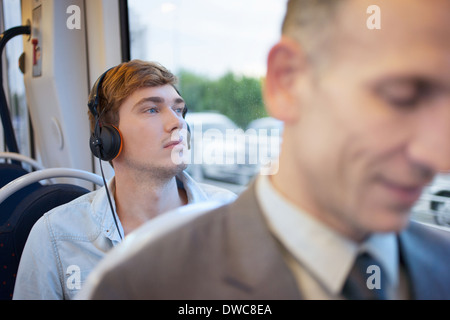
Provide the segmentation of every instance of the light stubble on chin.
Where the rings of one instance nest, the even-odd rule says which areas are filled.
[[[165,166],[158,165],[154,165],[150,163],[146,163],[138,162],[133,160],[127,159],[125,163],[131,169],[131,172],[134,172],[134,178],[138,182],[142,182],[147,183],[151,181],[155,183],[163,183],[167,182],[187,168],[187,164],[182,163],[177,165],[172,164]]]

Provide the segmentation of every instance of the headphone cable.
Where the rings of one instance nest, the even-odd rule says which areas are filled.
[[[123,240],[122,235],[119,229],[115,213],[113,207],[109,192],[109,191],[106,180],[104,174],[102,166],[102,161],[99,157],[99,163],[104,184],[107,196],[111,211],[114,221],[115,225],[119,235],[120,239]],[[100,155],[100,146],[97,146],[99,153]]]

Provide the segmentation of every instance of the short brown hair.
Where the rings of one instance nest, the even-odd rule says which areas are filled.
[[[177,80],[176,76],[160,64],[156,62],[149,62],[136,59],[122,63],[108,71],[103,80],[101,86],[98,91],[98,97],[99,101],[97,109],[100,119],[103,123],[117,126],[119,122],[119,115],[118,110],[123,101],[138,89],[148,87],[154,87],[169,84],[175,87]],[[94,129],[96,120],[92,113],[88,111],[91,133]],[[95,94],[96,88],[93,88],[89,96],[90,101]]]
[[[307,56],[312,60],[318,60],[325,51],[329,51],[332,40],[334,28],[330,25],[336,22],[337,11],[340,6],[348,0],[289,0],[282,27],[282,34],[291,38],[299,42]]]

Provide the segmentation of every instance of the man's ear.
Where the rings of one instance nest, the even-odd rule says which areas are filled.
[[[266,77],[264,85],[264,97],[266,106],[269,114],[276,118],[286,122],[295,121],[299,116],[299,106],[298,78],[304,70],[306,62],[303,52],[297,42],[284,36],[269,52]]]

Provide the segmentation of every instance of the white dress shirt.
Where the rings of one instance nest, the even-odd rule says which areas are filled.
[[[356,243],[343,236],[294,205],[281,195],[272,185],[267,175],[260,175],[256,182],[256,191],[257,197],[270,229],[278,240],[284,245],[285,252],[284,256],[287,264],[292,271],[296,279],[301,293],[304,298],[317,300],[330,299],[342,299],[340,294],[348,274],[359,252],[366,250],[380,263],[387,277],[388,288],[387,292],[390,299],[403,298],[404,288],[399,290],[399,259],[397,238],[394,233],[380,234],[374,234],[368,240],[361,244]]]

